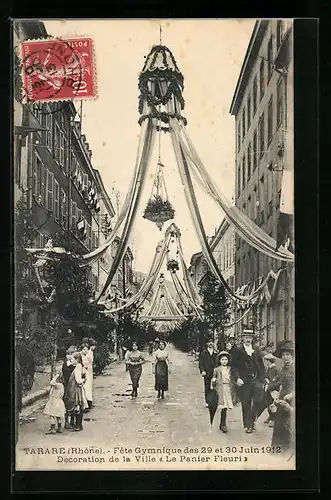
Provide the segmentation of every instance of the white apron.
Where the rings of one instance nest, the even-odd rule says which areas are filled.
[[[93,395],[93,353],[92,351],[88,351],[88,352],[83,358],[83,363],[86,370],[86,381],[84,385],[85,393],[86,393],[86,397],[88,401],[92,401]]]

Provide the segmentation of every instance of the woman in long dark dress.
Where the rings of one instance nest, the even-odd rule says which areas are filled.
[[[128,350],[125,355],[125,360],[130,376],[132,383],[132,395],[131,393],[132,398],[137,398],[138,394],[139,381],[142,373],[142,365],[145,361],[143,354],[138,350],[138,346],[136,342],[133,342],[131,350]]]
[[[166,348],[166,344],[164,341],[160,341],[158,347],[158,348],[155,352],[153,364],[153,372],[155,375],[155,390],[158,392],[157,397],[158,398],[164,399],[164,392],[168,390],[168,380],[169,368],[170,364],[169,355],[165,348]]]
[[[284,363],[283,367],[280,372],[278,379],[271,383],[268,389],[272,395],[272,391],[279,391],[274,399],[274,403],[277,408],[274,419],[274,426],[271,446],[280,446],[284,452],[293,451],[294,443],[294,423],[295,401],[295,377],[294,354],[294,349],[291,342],[285,342],[281,349],[281,357]]]

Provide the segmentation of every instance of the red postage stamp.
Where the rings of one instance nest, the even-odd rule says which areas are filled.
[[[22,54],[22,65],[23,93],[25,102],[39,102],[96,98],[96,89],[94,57],[92,39],[83,37],[70,39],[52,39],[36,40],[23,42],[21,46]]]

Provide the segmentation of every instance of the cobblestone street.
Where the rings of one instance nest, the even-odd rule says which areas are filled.
[[[125,363],[113,363],[105,373],[94,380],[94,400],[95,408],[84,416],[84,428],[82,432],[73,432],[65,429],[62,434],[44,436],[49,426],[48,418],[42,414],[42,410],[38,411],[30,421],[25,421],[20,425],[16,459],[17,469],[43,469],[46,465],[53,470],[106,468],[110,469],[123,468],[163,468],[154,463],[132,464],[106,462],[105,464],[90,463],[87,467],[82,464],[67,464],[57,461],[57,450],[50,455],[39,453],[31,453],[25,449],[50,448],[100,448],[111,455],[115,447],[136,448],[164,447],[182,449],[186,447],[203,449],[208,446],[215,448],[231,446],[233,455],[243,447],[258,447],[263,450],[271,444],[272,429],[263,423],[265,415],[260,416],[255,434],[247,435],[242,426],[240,405],[228,412],[228,433],[213,437],[210,432],[209,413],[204,404],[203,383],[197,364],[193,357],[170,347],[172,365],[169,377],[169,390],[165,400],[157,400],[154,388],[154,377],[152,373],[152,357],[145,353],[147,361],[143,367],[143,374],[141,378],[138,397],[135,401],[130,398],[131,390],[129,375],[125,370]],[[223,462],[217,463],[217,468],[264,468],[264,462],[276,467],[288,468],[284,461],[263,451],[252,455],[246,463],[227,464]],[[174,464],[167,464],[167,468],[215,468],[215,464],[182,462],[178,466],[178,461]]]

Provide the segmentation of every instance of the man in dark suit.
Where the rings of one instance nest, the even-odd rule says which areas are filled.
[[[204,379],[204,384],[205,398],[206,406],[208,406],[207,395],[210,389],[211,385],[211,380],[213,376],[213,372],[218,363],[218,356],[214,349],[214,342],[212,338],[207,339],[207,348],[200,353],[199,360],[199,368],[200,372]]]
[[[262,356],[260,350],[256,347],[251,346],[254,335],[253,330],[244,330],[242,336],[242,345],[234,348],[231,352],[232,362],[232,366],[235,378],[238,388],[238,394],[241,401],[244,427],[247,433],[252,433],[255,429],[255,425],[256,417],[259,412],[261,401],[264,395],[264,389],[265,369]]]

